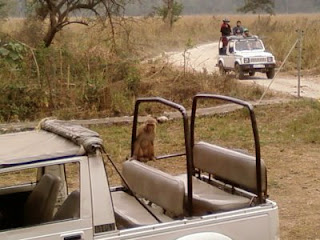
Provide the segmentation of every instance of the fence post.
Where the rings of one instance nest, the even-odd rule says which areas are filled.
[[[304,32],[303,30],[297,30],[297,31],[299,35],[299,39],[298,37],[299,41],[298,48],[299,49],[298,60],[297,68],[298,72],[298,96],[300,99],[301,95],[301,72],[302,60],[302,56],[303,44],[302,44]]]

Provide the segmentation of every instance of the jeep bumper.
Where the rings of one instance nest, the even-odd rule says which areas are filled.
[[[241,65],[242,70],[247,72],[248,71],[254,71],[265,72],[269,70],[270,69],[275,68],[275,63],[267,63],[263,64],[245,64]]]

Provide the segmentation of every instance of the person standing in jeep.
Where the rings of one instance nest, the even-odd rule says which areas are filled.
[[[240,20],[239,21],[238,19],[237,24],[233,29],[233,35],[238,36],[244,35],[243,34],[244,30],[242,26],[240,25],[242,24]]]
[[[226,47],[228,43],[227,36],[230,36],[231,34],[231,28],[229,24],[229,19],[225,18],[223,21],[222,26],[221,24],[221,29],[220,31],[222,36],[221,37],[223,45],[223,47]]]
[[[220,31],[222,35],[222,37],[230,36],[231,34],[231,28],[229,24],[230,21],[226,18],[223,21],[222,26],[221,24],[221,29]]]

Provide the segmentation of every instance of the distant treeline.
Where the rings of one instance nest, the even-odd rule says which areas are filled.
[[[176,0],[184,5],[184,9],[183,14],[187,15],[196,14],[231,13],[237,13],[237,9],[244,3],[244,0]],[[302,12],[311,13],[320,12],[320,0],[275,0],[275,13],[298,13]],[[152,13],[153,6],[157,6],[162,4],[163,0],[140,0],[140,3],[134,3],[127,7],[127,13],[130,15],[146,15]]]
[[[212,14],[233,13],[237,13],[237,9],[244,3],[244,0],[176,0],[184,5],[183,15],[199,14]],[[275,13],[311,13],[320,12],[320,0],[275,0]],[[135,16],[144,15],[152,15],[154,7],[162,4],[164,2],[161,0],[135,0],[130,4],[126,6],[126,14]],[[9,2],[5,1],[8,5],[7,9],[10,16],[19,17],[24,17],[27,11],[26,0],[10,0]]]

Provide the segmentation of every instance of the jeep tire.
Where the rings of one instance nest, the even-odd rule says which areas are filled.
[[[219,72],[221,76],[225,76],[226,74],[226,70],[225,70],[222,62],[220,61],[218,66],[219,68]]]
[[[253,77],[254,75],[255,77],[255,71],[250,71],[249,74],[249,76]]]
[[[244,73],[241,67],[237,62],[235,65],[235,74],[236,78],[240,80],[244,79]]]
[[[268,69],[266,73],[267,78],[269,79],[273,79],[275,75],[275,68],[270,68],[272,69]]]

